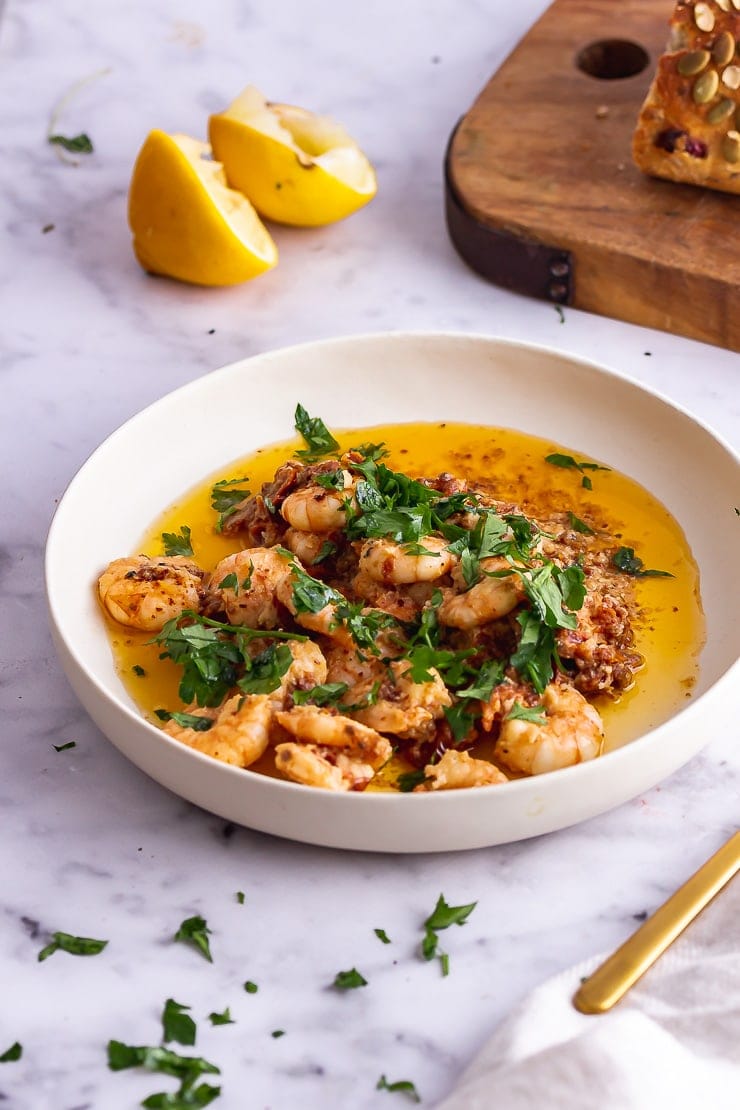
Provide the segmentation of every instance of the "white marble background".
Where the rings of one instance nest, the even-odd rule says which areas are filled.
[[[448,243],[442,216],[442,156],[450,130],[494,69],[545,6],[544,0],[340,3],[336,0],[103,2],[7,0],[0,24],[0,224],[1,533],[0,1054],[16,1040],[23,1044],[22,1060],[0,1065],[0,1104],[18,1110],[124,1110],[153,1092],[176,1087],[173,1079],[106,1069],[105,1042],[157,1044],[164,999],[190,1005],[200,1028],[197,1050],[223,1068],[221,1108],[379,1108],[403,1105],[406,1096],[374,1090],[379,1076],[413,1080],[427,1106],[446,1095],[472,1054],[523,993],[552,973],[616,943],[712,852],[737,823],[740,770],[736,726],[728,721],[691,764],[645,796],[585,825],[535,841],[454,856],[383,857],[309,848],[231,827],[170,795],[125,762],[88,721],[61,675],[46,627],[42,573],[43,542],[55,504],[82,461],[109,432],[150,401],[215,367],[259,351],[316,337],[390,329],[459,329],[529,339],[601,361],[657,387],[740,444],[739,360],[736,354],[566,309],[564,324],[552,307],[497,291],[464,268]],[[334,114],[357,136],[377,167],[381,191],[373,205],[344,224],[315,232],[279,231],[280,266],[252,285],[210,292],[144,276],[132,258],[125,218],[126,189],[135,153],[151,127],[203,136],[208,112],[222,107],[249,80],[272,97]],[[479,902],[467,925],[444,936],[452,963],[448,979],[417,956],[422,924],[441,891],[451,903]],[[96,152],[75,167],[62,163],[44,139],[53,105],[72,84],[97,73],[64,110],[58,130],[90,133]],[[59,954],[40,964],[36,955],[52,930],[110,939],[105,953],[86,960]],[[212,928],[213,965],[170,938],[184,917],[200,913]],[[342,997],[328,987],[337,971],[356,965],[371,985]],[[228,1006],[236,1024],[212,1028],[205,1016]],[[372,932],[384,927],[394,943],[384,947]],[[259,983],[257,995],[243,993],[246,978]],[[60,754],[51,746],[69,741],[77,747]]]

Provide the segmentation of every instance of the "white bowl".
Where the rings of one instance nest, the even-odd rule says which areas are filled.
[[[295,840],[341,848],[405,853],[468,849],[533,837],[592,817],[635,797],[681,766],[712,738],[713,724],[733,718],[740,688],[740,592],[736,587],[740,461],[730,448],[685,412],[641,386],[594,365],[544,349],[480,336],[445,334],[391,334],[348,338],[299,346],[254,357],[216,371],[154,403],[108,438],[82,467],[60,503],[47,540],[46,581],[53,634],[62,665],[78,697],[102,731],[133,764],[178,795],[231,821]],[[143,719],[118,678],[93,588],[99,572],[112,559],[129,552],[164,508],[215,471],[262,445],[288,437],[297,400],[334,427],[361,427],[393,422],[448,420],[511,427],[570,446],[627,473],[651,491],[681,523],[699,566],[707,632],[695,698],[665,724],[593,762],[496,787],[415,795],[332,793],[266,777],[220,763],[175,741]]]

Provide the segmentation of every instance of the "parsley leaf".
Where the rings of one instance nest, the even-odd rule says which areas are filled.
[[[575,531],[584,534],[591,535],[595,534],[594,530],[580,518],[575,515],[571,510],[568,514],[570,528]]]
[[[143,1100],[141,1104],[147,1110],[189,1110],[195,1108],[207,1106],[216,1098],[220,1096],[221,1088],[205,1083],[201,1084],[196,1087],[184,1083],[176,1093],[156,1093]]]
[[[230,1014],[230,1010],[228,1007],[221,1013],[215,1012],[209,1013],[209,1019],[213,1026],[217,1026],[235,1023]]]
[[[458,906],[451,906],[446,903],[444,896],[440,894],[434,910],[424,923],[426,928],[436,930],[445,929],[454,924],[460,925],[464,924],[477,905],[477,902]]]
[[[390,944],[391,941],[384,929],[380,928],[375,928],[374,933],[383,944]]]
[[[276,1039],[281,1037],[285,1035],[285,1031],[280,1029],[276,1029],[271,1034],[272,1038]]]
[[[186,1012],[190,1007],[177,1003],[174,999],[168,998],[165,1003],[162,1015],[163,1037],[163,1042],[174,1041],[184,1045],[191,1046],[195,1044],[196,1036],[196,1025],[194,1021]]]
[[[21,1058],[23,1049],[21,1044],[16,1042],[0,1055],[0,1063],[11,1062],[17,1061]]]
[[[395,784],[400,792],[412,792],[417,785],[419,785],[425,781],[425,774],[423,769],[419,769],[399,774]]]
[[[367,985],[367,981],[355,967],[347,971],[342,971],[338,972],[334,979],[333,986],[340,990],[355,989]]]
[[[198,948],[209,962],[213,962],[208,939],[210,931],[205,920],[202,916],[197,915],[183,921],[175,935],[174,940],[193,944],[197,948]]]
[[[132,672],[139,677],[143,677],[147,674],[145,670],[141,665],[136,664],[132,666]]]
[[[621,547],[613,554],[612,563],[622,572],[634,577],[675,577],[672,573],[660,570],[644,569],[643,561],[635,555],[634,549],[627,547]]]
[[[316,614],[329,605],[338,603],[344,600],[343,595],[336,590],[308,574],[294,561],[291,566],[292,582],[293,582],[292,599],[297,614],[304,613]]]
[[[239,688],[247,694],[269,694],[280,686],[283,677],[289,669],[293,661],[293,656],[289,646],[285,644],[272,644],[253,658],[244,677],[238,681]]]
[[[339,445],[322,420],[317,417],[312,418],[301,404],[297,404],[294,417],[295,427],[307,445],[305,449],[295,451],[296,455],[305,461],[313,461],[338,450]]]
[[[194,554],[191,542],[191,530],[189,526],[183,525],[178,533],[162,533],[162,538],[165,556],[191,556]]]
[[[245,895],[243,891],[237,891],[236,896],[237,902],[242,906],[245,902]]]
[[[551,464],[563,468],[569,468],[578,470],[582,475],[581,485],[588,490],[592,490],[592,484],[590,478],[583,473],[588,470],[593,471],[609,471],[611,468],[596,464],[583,461],[579,462],[570,455],[558,453],[553,453],[545,456],[545,461]]]
[[[534,612],[527,610],[516,616],[522,630],[518,648],[511,656],[510,663],[524,679],[531,681],[537,692],[542,694],[553,673],[553,659],[557,659],[556,643],[553,630],[541,621]]]
[[[254,994],[258,992],[258,986],[255,982],[247,980],[244,984],[244,988],[245,992],[250,994]]]
[[[52,934],[52,941],[38,953],[38,961],[41,962],[59,950],[78,956],[90,956],[98,954],[107,946],[108,941],[76,936],[57,931]]]
[[[523,705],[517,701],[512,706],[508,714],[506,715],[505,720],[520,720],[527,721],[538,724],[543,724],[546,720],[546,711],[543,705],[539,705],[528,707]]]
[[[59,753],[76,747],[76,741],[71,741],[60,745],[52,745],[55,751]]]
[[[76,153],[87,154],[92,153],[94,149],[92,142],[86,133],[81,133],[72,137],[67,137],[60,134],[53,134],[48,136],[48,143],[60,146],[69,153]]]
[[[163,720],[167,720],[172,719],[183,728],[187,728],[197,732],[202,732],[209,731],[214,723],[212,719],[200,715],[177,711],[171,712],[159,710],[156,714]]]
[[[239,504],[251,495],[247,484],[249,479],[245,477],[239,477],[234,479],[217,481],[210,492],[211,506],[219,515],[216,525],[216,531],[221,532],[226,519],[235,512]]]
[[[420,1103],[421,1099],[413,1082],[406,1080],[401,1080],[390,1083],[386,1079],[385,1075],[381,1075],[376,1085],[376,1090],[385,1090],[391,1092],[400,1092],[408,1095],[412,1102]]]

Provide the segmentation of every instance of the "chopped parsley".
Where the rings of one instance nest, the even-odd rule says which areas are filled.
[[[232,479],[218,481],[211,489],[210,497],[211,501],[211,507],[219,514],[216,526],[216,531],[221,532],[225,522],[236,510],[239,504],[250,496],[250,491],[247,484],[249,479],[244,476]]]
[[[197,915],[183,921],[175,935],[174,940],[189,943],[196,947],[205,957],[208,961],[213,962],[208,939],[210,931],[205,920],[202,916]]]
[[[135,663],[132,668],[133,673],[139,677],[145,677],[146,673],[145,669],[141,666]]]
[[[421,1099],[413,1082],[406,1080],[401,1080],[389,1083],[384,1075],[381,1075],[376,1085],[376,1090],[385,1090],[389,1092],[396,1092],[403,1093],[409,1096],[410,1100],[417,1103],[421,1103]]]
[[[163,1042],[174,1041],[187,1046],[191,1046],[195,1044],[197,1028],[194,1021],[187,1012],[191,1008],[168,998],[165,1003],[162,1015],[163,1037]]]
[[[281,1029],[276,1030],[272,1031],[271,1036],[276,1039],[281,1037],[285,1035],[285,1031]]]
[[[427,780],[423,769],[418,769],[412,771],[400,773],[396,781],[396,786],[400,792],[412,792],[416,786],[421,784]]]
[[[594,530],[584,521],[571,511],[568,512],[569,525],[571,529],[582,534],[591,535],[595,534]]]
[[[155,711],[156,715],[162,720],[173,720],[182,727],[190,729],[197,732],[202,732],[209,731],[214,723],[212,719],[201,715],[175,711],[171,712],[161,709]]]
[[[66,933],[57,931],[52,934],[52,941],[39,952],[38,957],[39,963],[60,950],[76,956],[90,956],[99,954],[107,945],[109,941],[71,935]]]
[[[573,456],[559,453],[553,453],[545,456],[545,461],[555,466],[568,469],[575,469],[582,474],[581,486],[589,490],[593,488],[590,478],[586,475],[585,471],[609,471],[611,468],[596,464],[583,461],[577,461]]]
[[[339,448],[339,444],[319,417],[312,418],[301,404],[298,404],[295,410],[294,419],[296,429],[305,441],[306,448],[295,451],[297,456],[306,462],[313,461],[327,455],[336,452]]]
[[[633,577],[675,577],[672,573],[660,570],[650,569],[645,569],[642,560],[635,555],[634,549],[627,547],[620,547],[614,554],[612,558],[613,565],[622,572]]]
[[[355,967],[347,971],[341,971],[337,973],[333,982],[333,986],[340,990],[345,990],[354,989],[365,986],[368,982]]]
[[[243,891],[237,891],[236,896],[237,902],[242,906],[245,902],[245,895]]]
[[[244,989],[246,993],[250,994],[254,994],[258,992],[258,985],[254,982],[249,980],[244,983]]]
[[[543,705],[539,705],[528,707],[523,705],[517,701],[512,706],[504,720],[521,720],[538,724],[544,724],[546,720],[546,711]]]
[[[220,1095],[220,1088],[207,1083],[196,1083],[203,1074],[220,1074],[220,1068],[201,1057],[182,1056],[166,1048],[158,1046],[132,1046],[112,1039],[107,1046],[108,1066],[113,1072],[135,1067],[141,1067],[151,1071],[173,1076],[181,1081],[177,1092],[152,1094],[140,1104],[152,1110],[167,1108],[171,1110],[182,1110],[189,1107],[204,1107]]]
[[[380,928],[375,928],[373,931],[380,941],[384,944],[390,944],[391,941],[384,929]]]
[[[235,1023],[230,1014],[230,1009],[227,1007],[222,1013],[215,1012],[209,1013],[209,1019],[213,1026],[217,1026]]]
[[[171,533],[163,532],[162,535],[165,556],[191,556],[194,554],[191,542],[191,528],[187,525],[183,525],[178,533]]]
[[[76,747],[76,741],[71,741],[60,745],[52,745],[55,751],[59,753]]]
[[[440,894],[436,906],[424,923],[424,935],[421,946],[422,957],[429,962],[436,956],[440,961],[442,976],[447,976],[449,972],[449,956],[439,949],[438,931],[449,928],[452,924],[463,925],[476,907],[477,902],[459,906],[451,906],[445,902],[444,896]]]
[[[0,1063],[14,1062],[20,1059],[23,1051],[22,1046],[19,1042],[15,1042],[4,1052],[0,1056]]]
[[[53,145],[58,145],[66,151],[70,153],[87,154],[93,153],[94,148],[92,142],[87,134],[84,132],[72,137],[68,137],[60,134],[53,134],[48,136],[48,142]]]

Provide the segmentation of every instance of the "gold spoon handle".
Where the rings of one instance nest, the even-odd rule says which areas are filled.
[[[736,833],[623,944],[583,982],[573,999],[574,1008],[585,1014],[603,1013],[613,1007],[701,911],[733,877],[740,869],[740,831]]]

